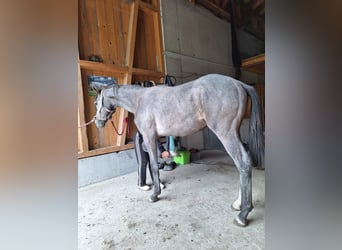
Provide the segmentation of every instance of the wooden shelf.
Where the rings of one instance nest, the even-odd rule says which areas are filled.
[[[133,68],[132,71],[132,73],[140,75],[143,75],[153,77],[160,77],[164,76],[164,73],[163,72],[159,72],[145,69]]]
[[[131,143],[130,144],[126,144],[121,146],[110,146],[101,148],[88,151],[84,152],[78,153],[78,157],[79,159],[93,156],[110,153],[124,150],[133,149],[135,144]]]
[[[164,63],[159,0],[138,0],[132,1],[110,0],[103,1],[83,0],[79,2],[79,11],[78,20],[79,30],[78,34],[79,58],[78,62],[79,74],[78,90],[79,95],[78,126],[90,120],[96,111],[94,105],[94,96],[89,95],[89,87],[87,83],[87,75],[94,74],[115,77],[119,84],[129,84],[136,81],[152,80],[156,82],[164,75]],[[117,136],[109,125],[99,130],[94,124],[78,129],[78,157],[82,158],[124,150],[133,148],[133,144],[126,142],[131,140],[132,134],[126,133]],[[118,109],[112,119],[120,131],[124,125],[124,118],[128,118],[129,127],[131,132],[136,130],[133,116],[123,109]],[[103,62],[96,62],[86,60],[93,55],[99,56]]]
[[[245,59],[242,62],[242,66],[241,66],[243,70],[259,74],[264,75],[265,73],[265,54],[261,54],[259,55]]]
[[[112,71],[125,73],[129,71],[129,68],[124,66],[119,66],[111,64],[107,64],[103,63],[90,61],[84,60],[79,60],[79,62],[81,69],[95,70],[100,71]]]

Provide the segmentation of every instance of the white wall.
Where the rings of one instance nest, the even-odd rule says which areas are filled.
[[[207,73],[220,73],[230,75],[234,73],[231,56],[230,37],[230,23],[216,17],[210,12],[203,8],[183,0],[161,0],[162,11],[161,11],[163,27],[166,69],[168,74],[172,75],[181,76],[176,80],[183,82],[196,78]],[[191,77],[186,77],[192,74],[198,74]]]

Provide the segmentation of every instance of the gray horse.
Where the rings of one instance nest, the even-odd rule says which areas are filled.
[[[252,165],[261,166],[264,152],[264,138],[261,117],[260,101],[254,88],[230,77],[216,74],[209,74],[192,81],[174,87],[160,86],[148,88],[132,85],[113,85],[109,88],[95,82],[89,84],[97,90],[95,123],[98,128],[102,128],[115,111],[118,106],[127,110],[135,115],[135,123],[142,136],[149,154],[153,179],[153,192],[150,198],[151,203],[157,201],[161,192],[159,180],[159,171],[157,163],[157,150],[156,139],[161,136],[186,136],[194,133],[202,129],[206,126],[213,131],[222,143],[234,162],[240,174],[240,188],[238,198],[232,205],[232,209],[241,211],[235,218],[234,223],[240,226],[247,226],[247,217],[252,208],[252,178],[251,169]],[[252,104],[250,127],[249,154],[240,140],[239,129],[246,110],[247,102],[247,95],[251,96]]]

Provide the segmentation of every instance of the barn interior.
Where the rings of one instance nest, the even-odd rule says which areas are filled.
[[[136,189],[136,176],[137,166],[134,150],[133,137],[137,129],[134,123],[134,116],[126,110],[118,109],[111,119],[121,133],[116,133],[110,123],[100,130],[93,124],[81,126],[92,119],[95,113],[94,96],[88,85],[88,75],[98,75],[116,78],[119,84],[129,84],[142,81],[152,81],[162,85],[166,74],[176,79],[176,86],[210,73],[217,73],[230,76],[254,86],[259,95],[263,109],[263,121],[265,121],[265,0],[178,0],[172,1],[160,0],[83,0],[79,2],[79,27],[78,44],[79,50],[78,73],[78,164],[79,208],[79,239],[80,249],[206,249],[264,249],[264,207],[264,170],[253,169],[253,195],[254,209],[250,216],[250,226],[241,229],[232,223],[235,213],[229,206],[237,197],[239,179],[236,167],[215,135],[207,128],[197,133],[180,139],[180,146],[193,152],[190,163],[178,166],[171,172],[161,171],[161,179],[166,184],[159,201],[154,204],[148,202],[149,193]],[[247,144],[249,135],[248,126],[250,115],[250,103],[249,103],[240,131],[242,141]],[[176,117],[174,122],[181,123]]]

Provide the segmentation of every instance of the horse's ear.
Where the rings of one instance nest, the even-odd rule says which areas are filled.
[[[117,94],[119,86],[116,82],[115,84],[112,85],[113,91],[113,95],[107,97],[112,98],[116,98],[114,97],[118,95]]]

